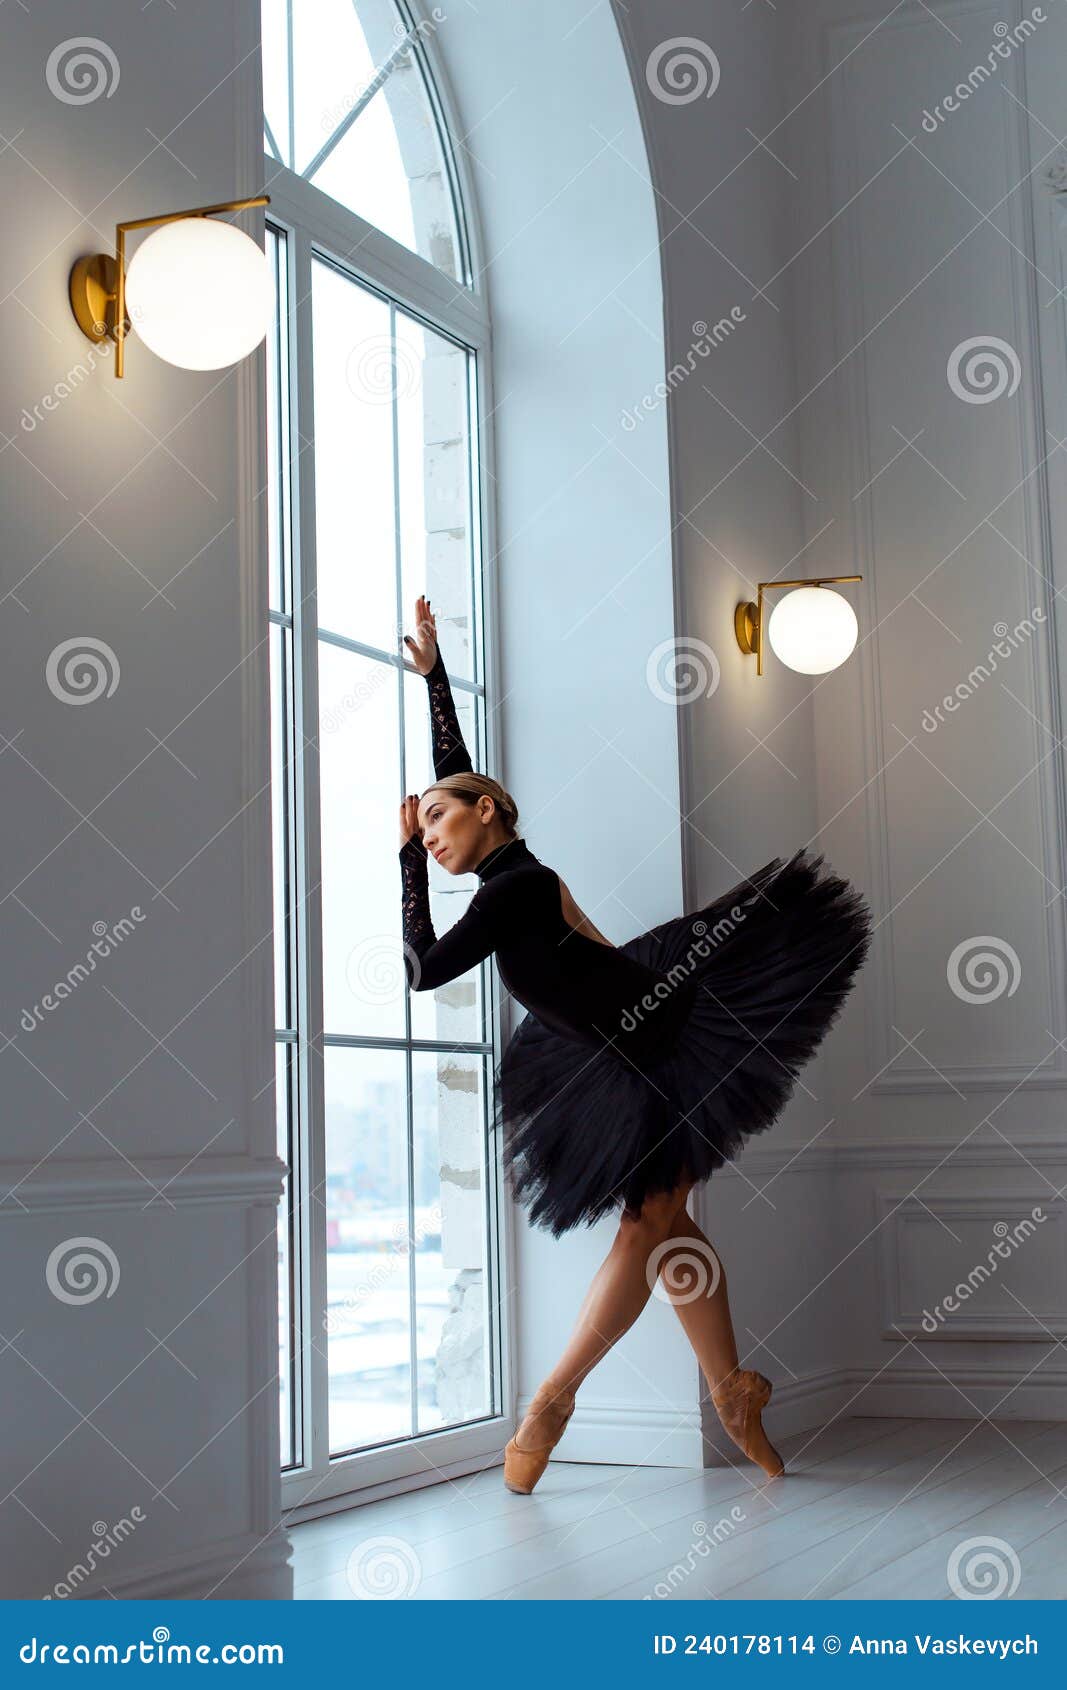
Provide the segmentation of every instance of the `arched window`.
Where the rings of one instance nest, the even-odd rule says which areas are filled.
[[[418,21],[391,0],[321,0],[313,6],[294,6],[291,0],[262,0],[265,145],[277,162],[457,280],[469,281],[469,266],[460,196],[436,88],[418,48],[444,18],[440,8]]]
[[[474,278],[470,207],[440,77],[432,71],[440,9],[418,15],[391,0],[262,0],[266,233],[276,277],[278,312],[268,351],[268,456],[279,1154],[291,1167],[280,1226],[283,1503],[290,1508],[497,1447],[501,1365],[497,1170],[488,1149],[489,1088],[499,1047],[488,966],[433,993],[408,994],[402,958],[397,815],[403,793],[425,789],[432,773],[425,683],[402,656],[417,593],[429,594],[468,744],[480,768],[495,751],[487,725],[481,560],[486,543],[487,310]],[[436,931],[458,919],[478,882],[451,877],[429,864]]]

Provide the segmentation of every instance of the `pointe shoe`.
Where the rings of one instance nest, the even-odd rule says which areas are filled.
[[[533,1449],[527,1449],[519,1445],[514,1437],[506,1445],[504,1453],[504,1481],[507,1489],[517,1494],[530,1495],[546,1468],[552,1450],[561,1438],[575,1408],[575,1393],[569,1389],[550,1393],[542,1386],[532,1399],[529,1412],[541,1413],[551,1404],[559,1421],[558,1431],[552,1441]]]
[[[760,1415],[771,1395],[773,1385],[761,1372],[748,1369],[737,1369],[726,1381],[711,1390],[711,1397],[723,1427],[737,1446],[772,1477],[779,1476],[784,1470],[785,1464],[780,1454],[770,1443],[762,1426]]]

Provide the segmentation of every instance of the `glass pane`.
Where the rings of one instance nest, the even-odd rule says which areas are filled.
[[[404,1052],[325,1047],[326,1191],[329,1408],[329,1447],[332,1455],[412,1434],[410,1324],[411,1279],[408,1246],[408,1146]]]
[[[278,162],[282,162],[280,148],[274,137],[269,124],[265,118],[264,137],[264,150],[270,157]]]
[[[482,971],[481,966],[435,989],[410,993],[412,1037],[463,1043],[480,1041],[487,1036],[483,1031]],[[430,786],[433,774],[427,689],[424,677],[406,671],[404,679],[406,755],[405,790],[420,794]],[[476,874],[455,876],[430,859],[428,865],[431,917],[436,936],[440,937],[462,916],[479,884]],[[478,746],[474,694],[454,692],[457,714],[468,750]]]
[[[417,1410],[419,1431],[465,1422],[491,1413],[485,1195],[485,1058],[473,1055],[415,1052],[412,1058],[415,1220],[414,1247],[418,1383]]]
[[[315,186],[457,281],[461,272],[451,191],[435,120],[416,61],[410,53],[397,63],[385,83],[309,179]]]
[[[400,783],[396,668],[319,642],[320,733],[319,756],[321,788],[324,1025],[327,1033],[403,1036],[406,985],[401,938],[401,877],[397,854]]]
[[[419,61],[405,37],[405,25],[391,0],[316,0],[316,5],[288,6],[284,0],[261,0],[266,148],[325,193],[454,278],[461,278],[460,247],[446,155]]]
[[[410,619],[415,598],[423,592],[432,600],[441,650],[450,673],[475,679],[474,624],[470,590],[472,586],[468,352],[398,310],[395,321],[398,454],[404,614]]]
[[[292,1231],[290,1209],[292,1198],[292,1172],[285,1177],[278,1212],[278,1296],[279,1330],[280,1430],[281,1464],[283,1468],[294,1464],[296,1460],[294,1414],[295,1398],[293,1326]],[[291,1047],[280,1043],[276,1045],[276,1089],[277,1155],[291,1168],[291,1103],[289,1079]]]
[[[267,511],[269,578],[269,609],[288,612],[290,608],[288,589],[290,570],[290,520],[291,506],[288,399],[290,390],[288,352],[288,300],[286,258],[286,240],[268,225],[266,233],[266,253],[272,268],[275,296],[274,328],[266,338],[267,380]]]
[[[266,147],[292,168],[292,146],[289,115],[288,34],[288,16],[291,0],[260,0],[263,93]]]
[[[291,167],[304,174],[317,155],[368,92],[378,70],[384,67],[402,42],[404,29],[392,0],[317,0],[310,6],[306,2],[292,7],[295,153]]]
[[[319,626],[394,652],[398,649],[392,401],[393,369],[389,306],[318,259],[313,264],[316,516]]]
[[[310,177],[315,187],[347,207],[410,250],[417,250],[415,225],[411,195],[395,129],[383,89],[379,91]]]
[[[291,998],[293,923],[293,867],[290,850],[292,801],[291,664],[292,637],[290,630],[272,622],[269,631],[271,705],[271,786],[274,940],[275,1022],[278,1030],[291,1027],[295,1018]]]
[[[371,14],[370,0],[315,0],[315,4],[293,4],[293,0],[261,0],[264,117],[267,144],[290,169],[304,170],[355,105],[373,77],[376,68],[358,13]],[[375,0],[376,37],[390,36],[383,58],[397,46],[397,35],[389,33],[397,21],[391,0]],[[293,102],[290,110],[290,26],[292,30]]]

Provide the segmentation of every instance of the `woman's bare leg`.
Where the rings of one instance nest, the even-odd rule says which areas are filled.
[[[746,1370],[740,1370],[727,1295],[726,1275],[720,1260],[699,1226],[683,1207],[675,1214],[671,1237],[660,1265],[666,1294],[673,1303],[711,1389],[712,1400],[721,1423],[731,1440],[772,1478],[786,1470],[782,1456],[770,1442],[757,1412],[754,1422],[749,1408],[755,1389],[764,1390],[758,1371],[746,1378]]]
[[[679,1250],[666,1249],[660,1264],[660,1277],[693,1348],[710,1389],[714,1389],[738,1369],[739,1361],[729,1305],[725,1268],[710,1242],[683,1204],[674,1216],[669,1238],[679,1242]]]
[[[534,1400],[540,1405],[527,1414],[515,1437],[522,1448],[534,1448],[558,1433],[559,1411],[550,1406],[555,1393],[576,1391],[596,1363],[633,1324],[648,1301],[657,1275],[649,1270],[653,1251],[672,1235],[678,1212],[691,1188],[688,1183],[648,1198],[639,1212],[624,1211],[612,1247],[594,1277],[563,1355],[539,1388]]]

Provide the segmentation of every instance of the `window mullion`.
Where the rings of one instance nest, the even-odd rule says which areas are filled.
[[[409,1317],[409,1393],[412,1430],[418,1432],[418,1332],[414,1248],[414,1165],[415,1155],[412,1052],[409,1044],[405,1057],[407,1213],[406,1243]],[[394,520],[394,573],[397,609],[397,645],[401,650],[400,633],[404,625],[399,419],[398,408],[399,382],[394,378],[397,367],[397,317],[395,301],[389,300],[389,327],[390,349],[394,377],[390,402],[392,437]],[[405,671],[401,662],[398,672],[400,691],[399,721],[401,738],[400,763],[406,777],[404,725],[405,709]],[[405,993],[405,1026],[409,1041],[411,1032],[410,994]]]
[[[289,152],[286,162],[291,169],[295,169],[296,160],[295,145],[295,98],[294,93],[295,75],[293,21],[293,0],[287,0],[287,85],[288,107]]]
[[[322,955],[321,836],[318,756],[307,756],[306,741],[317,745],[319,716],[316,598],[316,541],[312,290],[312,246],[307,232],[298,228],[294,234],[294,280],[291,328],[293,341],[293,396],[291,472],[293,487],[293,591],[292,596],[297,775],[297,836],[302,853],[299,876],[303,920],[299,937],[301,995],[297,1021],[304,1035],[300,1043],[300,1119],[303,1179],[300,1194],[304,1272],[301,1343],[305,1466],[317,1475],[328,1470],[328,1386],[325,1323],[327,1303],[325,1210],[320,1195],[326,1186]]]

